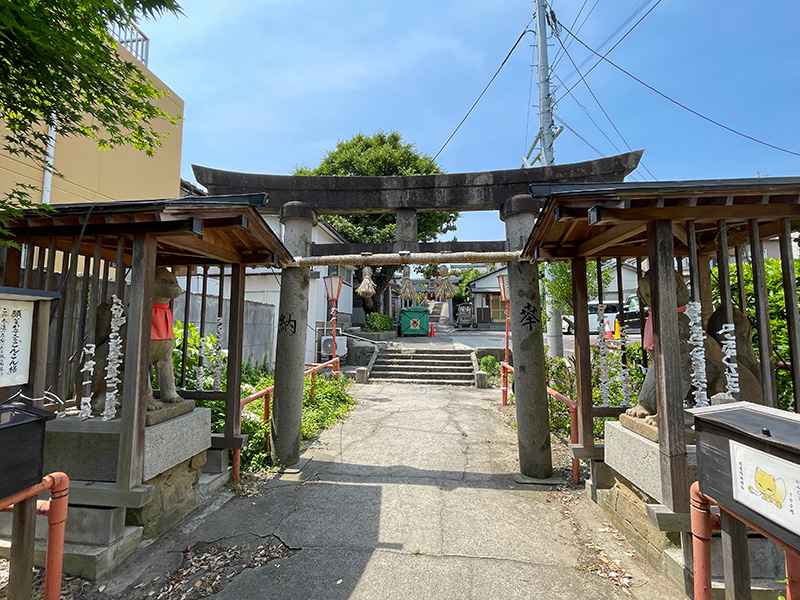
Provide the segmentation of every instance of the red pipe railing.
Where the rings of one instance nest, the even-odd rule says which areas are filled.
[[[572,444],[578,444],[578,425],[577,404],[566,396],[549,387],[547,389],[549,395],[553,398],[567,405],[570,416],[570,440]],[[501,383],[502,405],[507,407],[508,389],[508,373],[514,373],[514,367],[504,361],[501,365],[501,374],[502,378]],[[580,483],[580,461],[576,458],[571,459],[572,473],[572,482],[576,485]]]
[[[761,534],[785,550],[786,562],[786,600],[800,600],[800,552],[761,528],[755,525],[735,512],[721,505],[711,497],[700,491],[699,482],[695,481],[690,488],[690,512],[693,547],[694,600],[712,600],[711,575],[711,531],[720,528],[720,517],[710,512],[712,504],[743,523],[751,529]]]
[[[36,513],[48,516],[48,535],[45,570],[45,579],[43,600],[59,600],[61,593],[65,528],[68,506],[69,478],[65,473],[55,472],[44,477],[41,483],[25,489],[0,500],[0,511],[8,512],[13,510],[15,504],[38,495],[46,490],[50,490],[50,500],[36,501]]]
[[[239,420],[237,424],[237,434],[241,433],[241,415],[242,411],[247,404],[259,399],[264,398],[264,405],[262,417],[265,424],[269,423],[271,418],[271,410],[272,396],[274,392],[274,385],[268,387],[240,400]],[[316,373],[324,369],[331,368],[334,374],[334,377],[338,378],[340,370],[340,357],[336,357],[326,362],[320,364],[306,363],[310,368],[304,371],[304,376],[311,375],[311,387],[310,391],[312,399],[315,395]],[[241,459],[241,449],[233,449],[232,466],[232,479],[235,483],[240,481]],[[269,452],[269,434],[265,439],[264,448],[265,452]]]

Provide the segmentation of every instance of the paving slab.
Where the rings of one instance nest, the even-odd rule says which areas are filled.
[[[139,552],[98,585],[106,585],[103,599],[137,598],[137,586],[161,573],[170,577],[183,550],[200,542],[225,547],[254,546],[278,539],[296,553],[242,570],[212,597],[222,599],[279,598],[287,600],[373,599],[596,598],[601,600],[634,597],[676,600],[684,597],[636,556],[621,536],[610,533],[600,510],[583,492],[566,485],[551,492],[517,483],[517,436],[500,409],[499,391],[431,386],[361,384],[351,388],[359,404],[348,420],[324,432],[303,454],[304,463],[296,473],[278,474],[249,496],[223,496],[195,512],[185,523]],[[625,589],[592,571],[601,547],[632,577],[631,589]]]

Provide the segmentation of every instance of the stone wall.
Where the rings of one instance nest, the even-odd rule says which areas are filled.
[[[154,495],[152,501],[139,509],[127,509],[126,524],[143,527],[143,537],[147,539],[161,536],[193,511],[199,504],[199,499],[192,486],[198,481],[206,461],[206,452],[204,451],[143,483],[154,486]]]
[[[243,362],[261,363],[266,359],[268,363],[274,363],[273,330],[275,323],[275,305],[249,301],[245,301],[243,350]],[[215,334],[216,329],[219,300],[217,296],[207,295],[204,334]],[[190,322],[199,328],[201,309],[201,294],[191,293],[189,313],[191,317]],[[223,299],[222,340],[223,348],[227,348],[228,329],[227,318],[230,308],[230,303],[229,299]],[[185,301],[182,297],[174,302],[174,318],[183,322]]]

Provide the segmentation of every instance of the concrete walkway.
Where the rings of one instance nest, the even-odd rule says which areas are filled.
[[[359,406],[346,422],[327,431],[305,453],[301,471],[272,479],[255,497],[220,496],[214,504],[199,511],[171,533],[134,555],[105,581],[105,597],[139,597],[135,586],[176,568],[182,549],[201,542],[229,546],[256,546],[273,534],[297,553],[240,572],[213,598],[238,600],[270,598],[290,599],[454,599],[577,598],[586,599],[647,598],[678,599],[684,597],[639,560],[625,541],[604,522],[601,511],[585,497],[583,490],[536,488],[515,483],[516,435],[498,409],[498,391],[429,386],[372,384],[353,387]],[[627,590],[614,583],[616,573],[631,575]]]

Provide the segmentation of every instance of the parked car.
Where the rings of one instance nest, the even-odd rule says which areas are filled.
[[[624,318],[629,333],[640,333],[643,321],[649,315],[649,307],[644,307],[637,295],[631,295],[626,298],[623,305],[624,311]]]
[[[598,333],[598,322],[597,318],[599,303],[598,301],[590,301],[588,304],[588,311],[589,329],[590,333]],[[613,302],[605,302],[605,309],[604,313],[606,322],[606,329],[613,331],[615,314],[619,311],[619,304],[615,301]],[[569,334],[574,334],[574,320],[572,316],[564,316],[562,320],[562,331]]]

